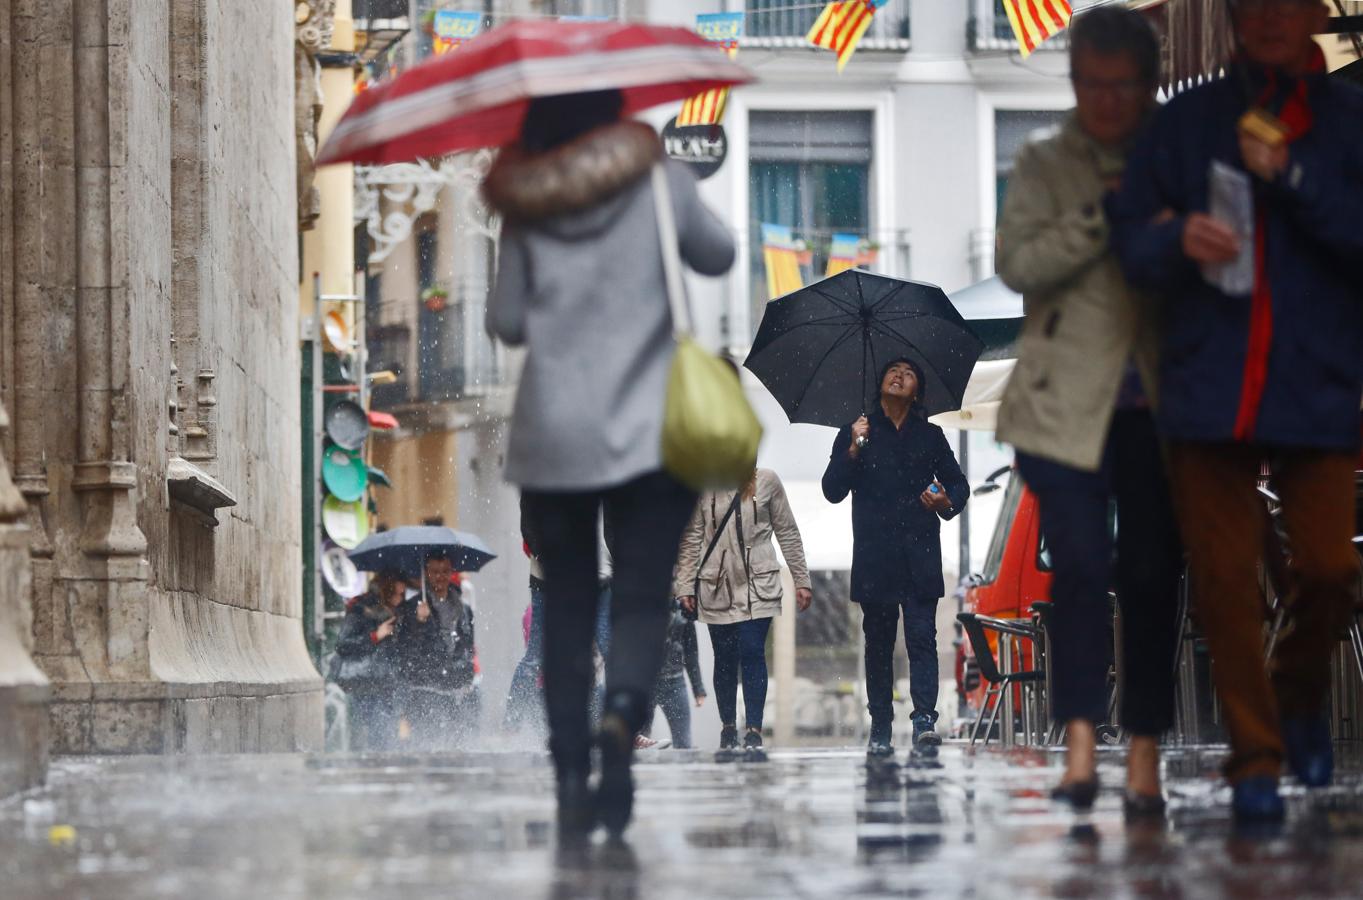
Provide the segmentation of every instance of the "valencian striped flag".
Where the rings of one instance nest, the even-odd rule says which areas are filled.
[[[712,89],[685,100],[677,119],[677,126],[708,125],[717,125],[722,122],[730,92],[730,87]],[[697,31],[708,40],[717,44],[732,58],[736,57],[744,30],[744,13],[705,14],[697,16]]]
[[[772,224],[762,223],[761,233],[769,299],[775,299],[804,287],[796,244],[790,228]]]
[[[1001,0],[1019,45],[1021,55],[1026,58],[1044,42],[1066,28],[1071,20],[1071,6],[1068,0]]]
[[[854,53],[859,43],[872,22],[876,11],[886,4],[889,0],[833,0],[824,9],[807,35],[807,40],[816,46],[834,51],[837,55],[839,72],[843,69]]]

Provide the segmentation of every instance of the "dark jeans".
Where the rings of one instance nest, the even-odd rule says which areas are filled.
[[[469,744],[479,734],[481,713],[481,696],[476,686],[461,694],[419,688],[412,685],[406,692],[405,714],[411,728],[410,749],[417,751],[433,751],[461,749]]]
[[[681,675],[671,678],[663,678],[659,680],[654,698],[655,706],[661,708],[668,724],[673,747],[677,749],[686,749],[691,747],[691,695],[687,688],[685,676]],[[653,712],[650,711],[648,726],[644,730],[646,734],[651,732]]]
[[[742,676],[746,726],[761,730],[768,683],[768,673],[766,661],[766,642],[771,623],[770,617],[725,625],[708,625],[714,652],[714,689],[721,722],[727,725],[736,724],[736,702],[740,667]]]
[[[901,609],[906,649],[909,661],[910,691],[913,706],[912,717],[935,723],[938,715],[936,708],[939,689],[939,676],[936,631],[936,598],[928,601],[913,600],[901,605],[862,603],[868,709],[873,722],[887,724],[893,721],[893,656]]]
[[[395,749],[398,743],[398,723],[401,716],[401,704],[396,683],[379,683],[372,685],[356,686],[347,690],[350,732],[350,749],[357,751],[389,751]]]
[[[660,666],[669,612],[671,577],[683,531],[694,510],[697,494],[660,471],[607,490],[582,492],[526,492],[527,510],[537,525],[543,544],[542,562],[545,573],[544,632],[544,688],[551,748],[559,772],[589,771],[590,731],[588,707],[594,679],[592,648],[599,602],[597,524],[603,505],[615,528],[610,625],[613,647],[606,664],[607,704],[621,696],[632,731],[643,726]]]
[[[1105,721],[1107,673],[1112,656],[1112,616],[1108,593],[1113,584],[1113,543],[1108,511],[1115,500],[1118,520],[1115,583],[1121,611],[1122,656],[1120,723],[1136,735],[1157,736],[1172,726],[1174,709],[1174,663],[1178,634],[1178,585],[1182,567],[1182,551],[1161,449],[1151,415],[1146,410],[1119,410],[1114,416],[1099,472],[1086,472],[1019,452],[1017,458],[1020,473],[1039,500],[1042,527],[1052,560],[1051,623],[1052,710],[1057,722],[1081,719],[1096,723]]]

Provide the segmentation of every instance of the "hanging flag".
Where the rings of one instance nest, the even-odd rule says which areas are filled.
[[[1003,6],[1018,42],[1021,54],[1025,59],[1044,42],[1066,28],[1071,20],[1071,6],[1068,0],[1002,0]]]
[[[840,73],[854,53],[873,20],[876,11],[885,5],[889,0],[834,0],[824,8],[807,35],[807,40],[816,46],[834,51],[837,55]]]
[[[853,234],[832,234],[830,250],[826,271],[826,277],[830,277],[846,270],[853,268],[858,264],[859,250],[861,243],[861,238]]]
[[[697,16],[697,31],[706,39],[719,45],[732,58],[736,57],[744,30],[745,12],[706,14]],[[706,125],[716,125],[722,122],[730,92],[730,88],[716,88],[686,99],[677,118],[677,126]]]
[[[774,299],[800,289],[804,286],[800,270],[796,245],[790,228],[777,225],[762,223],[761,230],[769,299]]]
[[[480,34],[483,29],[483,14],[479,12],[441,10],[436,13],[433,23],[434,38],[433,54],[438,56],[451,51]]]

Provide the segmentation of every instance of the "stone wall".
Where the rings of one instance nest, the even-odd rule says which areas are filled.
[[[296,204],[293,5],[279,0],[0,0],[0,33],[8,33],[11,79],[0,84],[4,164],[13,174],[13,194],[0,195],[0,323],[0,383],[15,418],[10,459],[29,507],[35,658],[52,681],[51,725],[54,753],[284,750],[321,745],[321,687],[301,635]]]

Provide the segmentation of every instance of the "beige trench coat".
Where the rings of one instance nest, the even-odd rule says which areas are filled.
[[[801,538],[779,477],[768,469],[757,469],[754,497],[744,500],[726,525],[700,576],[699,619],[706,624],[730,624],[779,615],[782,601],[781,566],[772,539],[778,542],[797,589],[811,586]],[[705,492],[682,539],[674,592],[678,598],[694,594],[697,567],[733,499],[734,491]],[[736,522],[741,513],[743,540],[740,544]]]
[[[1158,356],[1157,311],[1153,300],[1129,287],[1109,246],[1109,227],[1103,211],[1104,180],[1121,174],[1125,154],[1103,147],[1086,137],[1071,114],[1058,135],[1024,147],[1016,160],[999,226],[998,272],[1006,285],[1023,294],[1026,317],[1019,340],[1019,358],[998,412],[998,439],[1028,453],[1086,471],[1098,470],[1118,393],[1129,361],[1136,361],[1148,396],[1154,402]]]

